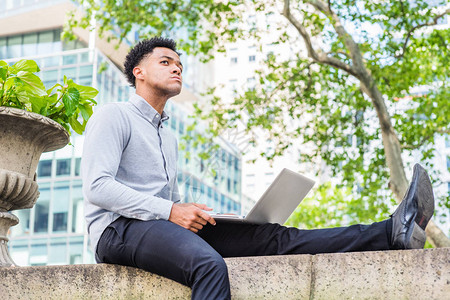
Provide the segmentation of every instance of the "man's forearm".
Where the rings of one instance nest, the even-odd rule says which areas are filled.
[[[173,202],[156,196],[144,194],[126,186],[109,177],[102,177],[90,182],[83,182],[84,193],[88,201],[97,206],[106,210],[117,213],[128,218],[134,218],[142,220],[163,219],[167,219],[169,218]]]

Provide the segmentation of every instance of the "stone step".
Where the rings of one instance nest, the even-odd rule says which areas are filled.
[[[226,259],[229,271],[233,299],[393,299],[450,299],[450,248],[438,249],[365,252],[310,255],[296,255],[232,258]],[[165,299],[190,299],[190,289],[170,280],[135,268],[105,264],[81,265],[26,267],[10,267],[0,268],[0,299]]]

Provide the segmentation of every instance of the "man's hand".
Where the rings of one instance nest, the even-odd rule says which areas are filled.
[[[180,203],[178,204],[173,204],[171,212],[169,217],[169,221],[181,226],[195,233],[202,229],[208,222],[213,225],[217,225],[215,221],[209,214],[204,211],[205,210],[211,211],[212,209],[204,204],[190,203]]]

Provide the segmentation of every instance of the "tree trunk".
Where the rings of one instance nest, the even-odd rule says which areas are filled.
[[[374,82],[373,78],[368,74],[366,70],[360,70],[365,74],[360,80],[362,89],[370,98],[376,110],[380,124],[387,165],[390,171],[390,177],[389,186],[398,201],[401,202],[409,185],[404,171],[403,162],[401,155],[401,147],[399,141],[391,123],[389,114],[382,96]],[[435,247],[450,247],[450,240],[436,224],[431,219],[426,229],[429,242]]]
[[[428,240],[433,246],[438,248],[441,247],[450,247],[450,240],[445,234],[433,221],[434,220],[430,220],[430,221],[426,228],[426,232],[428,239]]]
[[[373,78],[368,73],[366,69],[359,71],[364,74],[359,79],[363,90],[370,98],[376,110],[380,125],[387,166],[390,171],[390,177],[389,186],[398,201],[401,201],[408,187],[408,182],[405,175],[403,163],[401,155],[401,147],[398,139],[393,127],[392,128],[391,120],[384,101],[382,95],[375,84]]]

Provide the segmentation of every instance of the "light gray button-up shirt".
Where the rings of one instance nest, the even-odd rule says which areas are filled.
[[[129,103],[113,103],[104,105],[93,114],[87,125],[82,158],[81,168],[85,209],[85,214],[89,236],[95,253],[100,236],[107,226],[121,216],[143,220],[162,219],[168,219],[174,202],[180,201],[177,183],[177,140],[163,122],[169,118],[164,111],[161,117],[156,110],[141,97],[135,94],[130,99]]]

